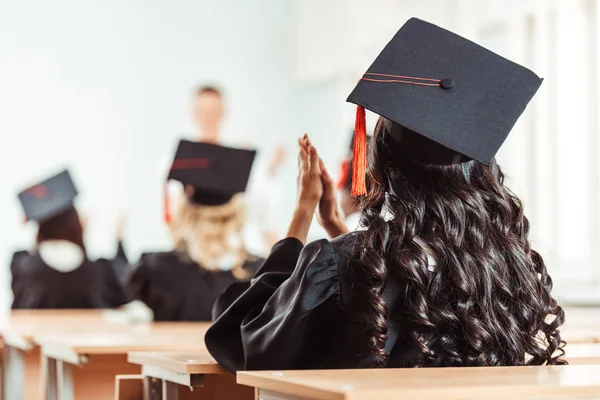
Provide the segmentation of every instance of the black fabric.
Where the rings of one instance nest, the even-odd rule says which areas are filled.
[[[130,265],[124,246],[122,241],[119,241],[118,244],[117,253],[115,257],[112,261],[113,268],[117,277],[122,284],[126,283],[125,282]]]
[[[73,207],[73,202],[78,193],[68,171],[66,170],[47,179],[42,182],[28,188],[19,193],[18,197],[25,212],[26,219],[42,222],[70,209]]]
[[[303,247],[297,239],[287,238],[275,245],[270,255],[251,282],[232,285],[216,301],[214,309],[214,322],[205,337],[207,349],[218,362],[230,371],[249,370],[319,369],[364,368],[373,367],[374,361],[369,354],[368,341],[363,324],[353,312],[363,299],[353,291],[351,273],[354,262],[348,257],[361,231],[339,237],[331,242],[323,239]],[[394,306],[390,312],[391,327],[394,331],[385,347],[392,349],[388,367],[408,367],[417,365],[421,359],[417,350],[410,347],[408,338],[412,327],[402,307]],[[404,290],[399,284],[390,280],[384,296],[389,305],[400,304],[399,298]]]
[[[347,101],[364,107],[455,152],[488,165],[491,161],[543,81],[531,71],[449,31],[412,17],[397,33],[379,55],[349,96]],[[436,81],[452,80],[454,85],[443,85],[425,86],[394,82],[372,82],[363,78],[382,81],[396,80],[431,84]],[[430,79],[434,81],[393,78],[369,74],[381,74]]]
[[[126,289],[130,298],[140,300],[153,310],[155,321],[210,321],[212,307],[217,297],[230,285],[238,281],[230,271],[208,271],[192,261],[185,255],[177,251],[161,253],[149,253],[143,255],[138,265],[133,269],[126,285]],[[243,267],[252,276],[264,260],[253,257]]]
[[[209,206],[215,206],[222,205],[230,201],[234,194],[230,193],[223,193],[207,191],[198,189],[194,189],[193,194],[191,197],[191,201],[198,204]]]
[[[62,272],[52,268],[46,264],[37,252],[33,253],[22,251],[14,254],[11,265],[13,298],[12,309],[71,309],[112,308],[119,307],[127,302],[123,288],[117,277],[110,261],[103,259],[94,261],[87,259],[77,269],[67,272]]]
[[[200,204],[209,205],[217,205],[226,203],[234,194],[244,192],[246,188],[256,154],[254,150],[237,149],[208,143],[181,140],[175,155],[168,178],[179,181],[186,186],[195,189],[189,196],[192,200]]]

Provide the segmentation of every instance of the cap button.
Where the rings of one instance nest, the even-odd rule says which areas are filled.
[[[452,79],[446,78],[448,79],[445,79],[441,80],[439,84],[441,88],[445,89],[449,89],[455,86],[455,81]]]

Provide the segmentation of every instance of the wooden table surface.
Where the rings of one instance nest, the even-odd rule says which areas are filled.
[[[577,365],[578,366],[542,367],[499,367],[403,369],[335,370],[320,371],[315,370],[272,372],[238,372],[237,379],[238,383],[277,393],[314,400],[394,400],[402,398],[437,399],[445,399],[502,398],[553,398],[600,397],[600,365]]]
[[[600,343],[600,308],[594,307],[582,307],[580,308],[565,308],[565,321],[564,325],[560,327],[561,334],[561,338],[569,343],[575,344],[588,343]]]
[[[194,349],[204,348],[204,334],[209,325],[205,323],[158,323],[150,322],[128,323],[122,319],[114,318],[114,311],[104,310],[13,310],[10,315],[0,320],[0,336],[11,351],[9,359],[16,361],[9,364],[12,368],[3,370],[3,376],[8,374],[9,385],[5,385],[5,391],[18,394],[16,398],[33,399],[40,399],[42,394],[42,368],[40,352],[37,346],[43,342],[48,344],[47,352],[49,356],[63,361],[79,364],[91,361],[88,356],[95,355],[91,366],[74,371],[77,379],[84,375],[103,373],[114,383],[114,373],[111,378],[108,373],[110,368],[120,368],[124,372],[139,373],[139,367],[126,363],[126,353],[131,350]]]
[[[206,350],[203,351],[182,351],[176,352],[172,351],[164,352],[130,352],[128,355],[128,360],[130,363],[161,368],[175,372],[185,374],[210,374],[228,372],[218,364]]]
[[[41,347],[44,354],[56,359],[76,363],[73,358],[82,355],[109,354],[126,354],[130,352],[170,350],[200,350],[205,349],[204,336],[209,326],[209,323],[154,323],[128,327],[130,328],[121,331],[73,332],[61,334],[54,333],[37,335],[33,340]]]
[[[5,342],[9,345],[20,349],[27,350],[31,348],[32,342],[35,335],[42,333],[47,333],[51,332],[55,333],[85,331],[92,329],[100,325],[105,325],[106,330],[112,327],[103,319],[103,310],[13,310],[10,315],[0,321],[0,334]],[[123,329],[123,324],[118,325],[114,325],[114,329]]]

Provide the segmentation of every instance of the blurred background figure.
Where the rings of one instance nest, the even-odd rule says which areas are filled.
[[[281,215],[278,211],[278,205],[282,200],[283,186],[279,172],[285,159],[285,149],[278,146],[272,158],[267,166],[261,165],[253,169],[254,173],[251,178],[248,190],[243,198],[247,209],[247,214],[243,238],[246,247],[256,254],[265,255],[276,241],[280,239],[277,226],[278,219]],[[195,92],[193,101],[192,112],[196,130],[193,140],[201,143],[224,144],[222,134],[225,111],[224,95],[216,86],[201,86]],[[183,186],[179,182],[173,180],[168,183],[168,203],[176,204],[181,202],[181,198],[184,194]]]
[[[250,181],[250,187],[246,194],[246,203],[248,207],[248,220],[245,238],[246,244],[258,254],[266,254],[274,243],[280,239],[277,228],[277,221],[281,216],[277,209],[282,200],[283,185],[279,173],[285,158],[286,152],[283,147],[277,147],[270,161],[266,167],[260,166],[255,169]],[[223,142],[221,134],[223,121],[225,116],[224,94],[215,86],[202,86],[197,89],[193,105],[193,114],[197,129],[196,141],[201,142],[219,144]]]
[[[284,231],[294,208],[296,162],[272,163],[280,147],[295,149],[296,138],[307,131],[331,172],[345,155],[348,132],[353,125],[355,109],[344,102],[348,92],[402,23],[413,16],[443,26],[539,73],[545,80],[525,117],[520,120],[496,159],[508,176],[507,185],[523,200],[525,212],[531,222],[533,243],[545,259],[560,301],[575,303],[600,303],[600,96],[600,0],[431,0],[419,2],[404,0],[302,0],[292,1],[270,0],[172,0],[167,8],[139,0],[90,2],[30,0],[26,2],[0,1],[0,110],[0,171],[4,171],[0,184],[0,264],[6,266],[0,276],[0,310],[8,311],[11,301],[9,264],[14,250],[29,246],[37,233],[33,226],[21,227],[22,214],[14,195],[42,169],[53,170],[62,165],[76,165],[77,179],[81,184],[77,205],[94,214],[85,230],[86,252],[91,259],[108,254],[114,247],[112,236],[121,206],[127,210],[127,255],[136,261],[144,250],[171,250],[172,239],[162,220],[164,186],[170,155],[184,132],[186,139],[257,149],[257,164],[246,194],[249,227],[259,234],[249,235],[248,250],[264,250]],[[223,94],[207,92],[197,96],[195,84],[214,84]],[[277,189],[257,190],[265,197],[251,195],[256,185],[275,180]],[[325,236],[315,223],[310,240]],[[276,179],[269,178],[269,164],[275,165]],[[370,132],[377,118],[367,115]]]
[[[255,151],[235,149],[208,143],[181,141],[169,174],[169,179],[175,180],[183,185],[185,193],[172,208],[175,212],[166,216],[176,249],[169,252],[144,254],[132,273],[127,285],[127,290],[131,298],[144,302],[154,313],[154,319],[158,321],[210,321],[212,306],[219,294],[233,282],[250,279],[263,261],[248,251],[243,240],[242,231],[246,222],[246,208],[243,198],[256,153]]]
[[[223,96],[218,88],[211,86],[203,86],[197,89],[193,105],[193,113],[198,133],[196,139],[201,142],[218,144],[220,139],[220,134],[222,127],[222,123],[224,115],[224,105]]]
[[[38,222],[37,238],[32,250],[15,252],[11,265],[13,298],[12,309],[64,308],[70,309],[89,308],[113,308],[125,304],[125,298],[123,290],[110,261],[102,259],[94,261],[87,257],[83,236],[85,227],[73,203],[77,191],[68,172],[64,171],[38,184],[33,186],[18,194],[28,221]],[[120,241],[116,260],[122,265],[128,263]]]

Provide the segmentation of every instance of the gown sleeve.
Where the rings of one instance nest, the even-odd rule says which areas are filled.
[[[112,263],[107,260],[100,260],[104,268],[104,278],[105,280],[103,289],[104,293],[104,299],[107,307],[112,308],[117,308],[127,303],[127,298],[122,284],[117,276]]]
[[[29,254],[25,251],[19,251],[14,253],[12,259],[10,267],[11,271],[11,287],[13,294],[13,299],[11,309],[17,309],[30,308],[22,295],[28,292],[26,290],[26,283],[22,282],[22,278],[20,272],[21,266],[20,264],[27,258]]]
[[[338,277],[338,262],[334,249],[327,240],[316,241],[303,248],[302,243],[296,239],[288,238],[276,243],[271,253],[252,281],[236,283],[228,288],[217,301],[213,310],[216,319],[205,337],[207,349],[220,364],[231,371],[243,370],[304,369],[326,365],[328,357],[337,340],[345,313],[340,305],[340,289]]]
[[[160,257],[155,254],[149,253],[143,255],[137,265],[133,266],[126,280],[126,293],[130,301],[134,300],[138,300],[142,302],[154,312],[154,321],[166,321],[175,319],[177,312],[176,302],[173,298],[173,293],[169,294],[169,290],[165,288],[166,277],[162,276],[161,272],[154,265],[161,262],[155,258]]]
[[[127,272],[130,264],[124,248],[123,242],[120,239],[118,242],[117,252],[114,259],[112,261],[113,267],[116,275],[120,282],[124,283],[125,281]]]

